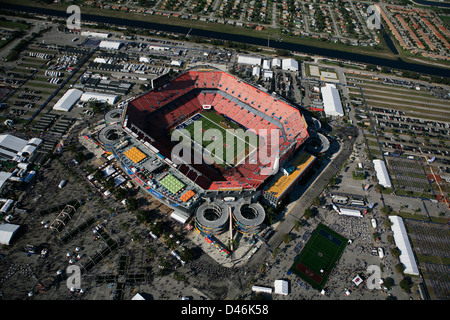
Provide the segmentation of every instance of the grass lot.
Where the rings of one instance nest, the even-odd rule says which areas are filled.
[[[294,274],[298,276],[313,287],[320,290],[324,287],[328,279],[329,275],[339,259],[346,246],[348,239],[340,235],[330,228],[322,224],[320,224],[314,231],[310,238],[301,252],[297,257],[289,270]]]

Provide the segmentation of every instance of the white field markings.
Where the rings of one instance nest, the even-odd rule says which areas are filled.
[[[232,135],[243,142],[244,144],[244,146],[248,145],[253,148],[246,157],[243,157],[236,165],[236,166],[240,164],[245,161],[248,157],[252,156],[255,151],[256,153],[257,147],[253,146],[251,143],[246,141],[240,137],[236,135],[230,130],[228,130],[220,126],[209,118],[202,114],[201,115],[202,117],[206,119],[212,123],[216,126],[218,126],[224,129],[227,133]],[[246,149],[246,147],[243,148],[245,149],[239,153],[236,157],[235,159],[239,159],[239,158],[243,152],[245,155]],[[229,165],[231,164],[226,163]],[[255,133],[254,133],[255,135],[257,134]],[[222,160],[222,161],[226,162],[223,160]]]

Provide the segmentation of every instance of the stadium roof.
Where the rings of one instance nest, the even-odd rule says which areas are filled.
[[[395,243],[401,253],[399,257],[400,261],[405,267],[404,274],[415,275],[419,275],[419,272],[417,264],[415,260],[413,251],[411,245],[409,241],[407,232],[402,218],[398,216],[392,215],[388,217],[392,223],[391,230],[392,228]]]
[[[291,154],[301,146],[308,137],[307,125],[299,110],[278,96],[272,95],[257,87],[225,72],[213,69],[191,69],[143,94],[128,102],[123,123],[124,129],[163,159],[172,159],[174,143],[167,139],[167,131],[185,124],[185,120],[202,111],[204,105],[211,106],[214,111],[227,117],[247,129],[253,129],[263,135],[262,129],[272,132],[276,132],[276,136],[268,136],[264,138],[265,145],[270,153],[266,156],[267,161],[262,162],[258,158],[256,163],[240,163],[229,170],[224,170],[204,164],[195,165],[179,164],[177,170],[187,177],[198,186],[205,190],[231,190],[254,189],[261,185],[270,174],[275,161],[283,162]]]
[[[4,223],[0,225],[0,244],[2,244],[9,245],[12,238],[17,231],[20,227],[19,225],[12,224],[6,223]]]
[[[392,186],[387,170],[384,160],[376,159],[374,161],[373,159],[374,169],[375,169],[377,178],[380,184],[386,188],[391,188]]]
[[[327,83],[324,87],[321,87],[321,91],[324,105],[324,111],[327,116],[344,116],[344,113],[340,98],[339,93],[335,85]]]
[[[55,104],[53,107],[53,110],[68,112],[80,98],[83,93],[83,91],[76,89],[70,89],[66,91],[66,92]]]
[[[306,152],[302,152],[293,162],[292,165],[295,169],[288,175],[280,175],[280,177],[272,183],[266,191],[278,198],[281,198],[298,180],[306,171],[311,165],[314,161],[316,157]]]

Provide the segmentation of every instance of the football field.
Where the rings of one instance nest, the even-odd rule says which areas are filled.
[[[240,129],[238,125],[225,117],[213,111],[209,111],[202,113],[198,113],[191,118],[179,125],[176,129],[185,129],[188,133],[187,137],[191,140],[193,147],[204,154],[205,149],[210,152],[210,160],[219,165],[231,167],[243,162],[250,155],[256,152],[258,144],[258,137],[256,134]]]
[[[330,273],[336,264],[345,248],[348,240],[323,224],[319,224],[313,233],[303,249],[296,258],[293,265],[289,270],[296,275],[315,288],[319,290],[323,289]]]

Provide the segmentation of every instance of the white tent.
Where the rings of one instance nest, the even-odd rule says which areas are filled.
[[[83,91],[76,89],[69,89],[55,104],[53,107],[53,110],[62,111],[69,112],[71,109],[80,98],[83,93]]]
[[[238,57],[238,63],[240,64],[257,65],[261,65],[262,59],[257,57],[250,56],[246,56],[240,55]]]
[[[104,40],[100,42],[99,47],[102,48],[109,49],[113,49],[117,50],[121,47],[123,43],[122,42],[110,41]]]
[[[419,275],[419,272],[417,264],[415,260],[413,251],[410,243],[408,237],[407,232],[405,226],[401,217],[392,215],[388,217],[392,223],[391,230],[392,228],[395,243],[401,253],[399,257],[400,261],[405,267],[404,274],[415,275]]]
[[[275,289],[275,293],[284,295],[288,295],[289,291],[289,289],[288,282],[285,280],[275,280],[274,285]]]
[[[252,287],[252,291],[259,292],[272,293],[272,288],[268,287],[259,286],[253,285]]]
[[[3,158],[12,159],[17,156],[17,155],[27,144],[27,140],[22,139],[9,134],[3,134],[1,135],[0,136],[0,158]]]
[[[255,66],[254,68],[253,66],[252,72],[252,76],[260,77],[258,76],[260,76],[261,68],[257,66]]]
[[[80,100],[80,101],[84,102],[92,100],[94,101],[105,102],[111,105],[115,104],[117,102],[118,96],[113,94],[109,94],[92,92],[86,92],[81,95]]]
[[[131,300],[146,300],[141,294],[137,293]]]
[[[299,69],[299,65],[297,61],[294,59],[290,58],[288,59],[283,59],[282,62],[282,68],[283,70],[294,71],[298,71]]]
[[[281,60],[278,58],[273,58],[272,61],[272,66],[275,67],[281,67],[282,63],[281,65]]]
[[[324,111],[327,116],[344,116],[344,112],[338,90],[334,84],[327,83],[324,87],[321,87],[321,91],[324,107]]]
[[[109,166],[102,170],[106,177],[108,177],[114,173],[116,172],[116,171],[112,165]]]
[[[380,184],[386,188],[391,188],[392,186],[387,170],[386,166],[383,160],[378,159],[374,159],[376,160],[373,160],[374,168],[375,169],[377,178]]]
[[[174,211],[170,216],[170,217],[179,222],[183,224],[189,219],[189,217],[182,213],[177,211]]]
[[[361,211],[353,209],[343,208],[339,208],[339,213],[340,215],[344,215],[358,217],[362,217]]]
[[[20,227],[19,225],[12,224],[6,223],[4,223],[0,225],[0,244],[2,244],[9,245],[12,238],[17,231]]]
[[[263,60],[263,69],[270,69],[271,67],[271,60]]]

